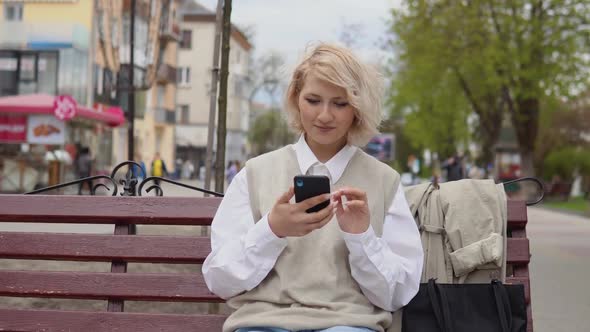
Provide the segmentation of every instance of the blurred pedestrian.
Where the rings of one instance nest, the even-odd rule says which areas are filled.
[[[89,147],[81,147],[80,151],[76,159],[75,166],[77,178],[80,179],[90,177],[92,169],[92,160]],[[78,191],[78,195],[82,195],[82,190],[84,185],[86,184],[88,188],[89,192],[92,192],[92,185],[93,185],[91,180],[87,180],[79,183]]]
[[[159,152],[156,152],[153,160],[151,164],[151,175],[157,177],[164,177],[168,176],[168,171],[165,162],[161,159],[160,154]],[[160,185],[160,180],[156,179],[154,181],[156,185]]]
[[[226,178],[228,186],[229,186],[234,178],[238,172],[238,166],[235,161],[230,161],[226,170]]]
[[[441,164],[441,168],[445,169],[447,173],[447,181],[455,181],[460,180],[465,178],[465,172],[463,162],[463,157],[461,153],[456,153],[451,157]]]
[[[135,165],[133,165],[132,169],[132,173],[135,178],[137,178],[139,183],[144,180],[147,175],[146,166],[140,154],[136,154],[135,159],[134,161],[140,165],[139,167]]]

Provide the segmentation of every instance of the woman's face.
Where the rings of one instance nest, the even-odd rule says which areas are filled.
[[[314,150],[314,148],[330,151],[334,153],[338,152],[347,142],[347,134],[353,123],[355,118],[354,109],[349,103],[345,89],[320,79],[311,73],[305,80],[301,91],[298,98],[298,103],[300,114],[300,119],[306,135],[308,145]]]

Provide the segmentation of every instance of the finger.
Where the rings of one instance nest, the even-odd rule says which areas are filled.
[[[311,223],[309,224],[317,223],[321,221],[330,215],[333,211],[336,205],[336,203],[334,202],[330,202],[330,204],[321,210],[316,212],[311,213],[307,213],[304,220],[305,223]]]
[[[324,194],[322,195],[318,195],[305,200],[299,203],[296,204],[298,204],[300,209],[305,210],[306,210],[315,206],[327,200],[330,200],[331,194]]]
[[[365,201],[355,200],[351,200],[353,201],[348,201],[345,206],[344,209],[346,212],[346,209],[362,209],[367,207],[367,203]]]
[[[318,222],[309,224],[308,227],[309,227],[313,230],[315,229],[319,229],[323,227],[331,221],[335,215],[335,208],[333,208],[329,215],[325,218],[321,220]]]
[[[367,200],[367,196],[365,191],[359,189],[346,187],[338,190],[338,192],[337,196],[340,197],[344,195],[345,196],[350,200]]]
[[[291,186],[288,191],[282,194],[277,201],[278,205],[279,204],[289,203],[289,202],[292,198],[294,194],[294,188]]]

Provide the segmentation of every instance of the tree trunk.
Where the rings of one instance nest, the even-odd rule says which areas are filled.
[[[533,158],[533,151],[529,150],[525,150],[521,149],[520,151],[521,159],[521,176],[525,177],[530,176],[535,176],[535,172]]]
[[[217,147],[216,163],[215,186],[215,190],[218,192],[224,192],[225,172],[226,130],[227,98],[228,78],[230,43],[231,22],[232,0],[224,0],[223,13],[222,47],[221,52],[220,89],[218,100],[219,113],[218,124]]]
[[[504,104],[501,98],[492,95],[488,97],[485,103],[485,109],[483,109],[478,113],[480,120],[481,150],[481,154],[479,162],[483,164],[487,177],[487,166],[489,163],[493,163],[495,154],[494,152],[494,148],[498,140],[501,130],[504,112]]]
[[[536,140],[538,132],[539,120],[539,102],[538,98],[517,99],[517,112],[512,113],[512,120],[517,136],[521,157],[521,176],[535,176],[535,172],[533,160],[533,154],[535,147]]]

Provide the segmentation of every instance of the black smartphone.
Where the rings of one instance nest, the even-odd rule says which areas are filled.
[[[294,177],[294,184],[295,198],[297,203],[316,196],[330,193],[330,179],[326,176],[304,175],[299,175]],[[330,199],[325,201],[313,207],[306,210],[307,213],[317,212],[328,206],[330,203]]]

